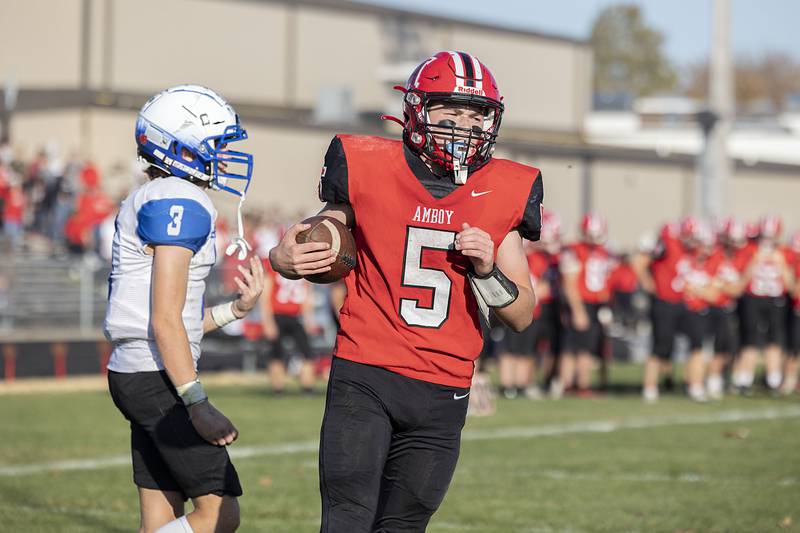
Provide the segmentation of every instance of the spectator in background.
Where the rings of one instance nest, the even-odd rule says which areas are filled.
[[[64,233],[70,250],[76,253],[81,253],[94,248],[94,229],[112,212],[114,205],[104,192],[99,187],[99,174],[94,166],[90,164],[85,167],[81,173],[80,178],[84,190],[77,196],[75,212],[67,220]]]
[[[3,215],[3,228],[12,252],[16,252],[20,251],[23,245],[24,227],[24,218],[26,201],[22,186],[18,181],[16,177],[12,177],[7,187],[5,197]]]
[[[563,289],[568,307],[569,317],[566,323],[566,336],[565,349],[561,357],[560,380],[567,390],[574,384],[579,396],[586,396],[590,394],[591,376],[595,358],[602,355],[605,335],[601,321],[601,309],[608,305],[611,297],[609,281],[609,276],[613,267],[613,260],[604,245],[608,235],[606,219],[595,213],[589,213],[583,217],[580,230],[580,241],[567,247],[561,255],[560,267],[563,279]]]
[[[9,192],[11,179],[13,171],[10,166],[0,157],[0,216],[4,211],[4,206]],[[0,223],[2,223],[2,217],[0,217]],[[0,150],[2,150],[2,146],[0,146]]]

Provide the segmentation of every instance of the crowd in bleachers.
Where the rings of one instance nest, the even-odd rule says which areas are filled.
[[[18,156],[9,144],[2,144],[0,148],[0,217],[5,246],[10,251],[41,250],[56,254],[81,253],[98,248],[97,231],[100,225],[115,209],[114,203],[101,187],[99,170],[93,162],[74,155],[65,159],[59,156],[55,147],[45,147],[39,150],[33,158],[27,160]]]

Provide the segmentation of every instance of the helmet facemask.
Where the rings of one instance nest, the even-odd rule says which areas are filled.
[[[405,92],[404,103],[405,127],[404,134],[407,144],[418,154],[448,171],[452,171],[455,183],[459,185],[465,184],[469,173],[477,170],[490,161],[498,134],[503,111],[503,104],[488,98],[477,95],[445,93],[427,93],[416,90],[410,90]],[[430,108],[439,104],[450,105],[456,107],[478,109],[483,115],[482,125],[470,128],[458,127],[453,120],[441,120],[437,123],[431,123],[429,112]]]

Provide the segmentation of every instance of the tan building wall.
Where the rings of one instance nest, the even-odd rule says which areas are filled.
[[[357,110],[382,110],[391,93],[385,70],[397,65],[390,56],[399,46],[388,27],[400,20],[389,12],[355,12],[326,7],[296,6],[291,3],[194,0],[90,0],[87,78],[89,88],[150,93],[170,85],[190,82],[211,86],[230,100],[313,107],[322,88],[350,88]],[[442,48],[466,49],[481,59],[493,69],[511,112],[506,123],[541,130],[578,132],[590,99],[588,46],[566,41],[453,22],[439,23],[403,17],[408,31],[417,36],[418,57],[403,66],[398,82],[409,76],[413,63]],[[82,0],[7,0],[0,3],[0,44],[7,53],[0,55],[0,83],[11,71],[22,88],[80,87],[82,62]]]
[[[628,247],[636,245],[644,233],[653,231],[664,222],[688,213],[686,207],[687,198],[692,193],[693,174],[691,169],[677,165],[651,164],[595,161],[592,166],[592,208],[607,217],[612,241],[619,246]]]
[[[730,203],[730,213],[752,220],[766,214],[776,213],[783,217],[786,234],[796,230],[800,230],[800,210],[798,210],[798,198],[800,198],[800,170],[793,174],[778,174],[766,175],[753,170],[747,170],[739,169],[732,180],[728,192],[728,199]]]
[[[81,0],[3,0],[0,5],[0,86],[12,78],[21,86],[46,88],[59,87],[77,87],[80,81],[81,35],[80,29],[81,15]]]
[[[230,100],[280,103],[284,93],[283,78],[285,74],[286,22],[286,7],[248,2],[217,2],[190,0],[137,0],[132,2],[116,0],[114,4],[112,60],[113,70],[111,86],[112,90],[151,93],[168,86],[183,83],[197,83],[214,88]],[[100,42],[92,50],[102,56]],[[154,23],[154,13],[158,13],[158,24]]]

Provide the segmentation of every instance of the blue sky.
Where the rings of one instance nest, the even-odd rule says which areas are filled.
[[[364,3],[386,5],[405,9],[540,31],[579,38],[588,38],[593,20],[604,6],[622,2],[618,0],[357,0]],[[800,0],[731,0],[731,27],[733,48],[736,55],[757,56],[767,51],[778,51],[789,53],[800,61]],[[709,47],[711,28],[712,0],[626,0],[625,3],[634,3],[642,6],[647,21],[666,36],[665,51],[678,66],[704,59]]]

